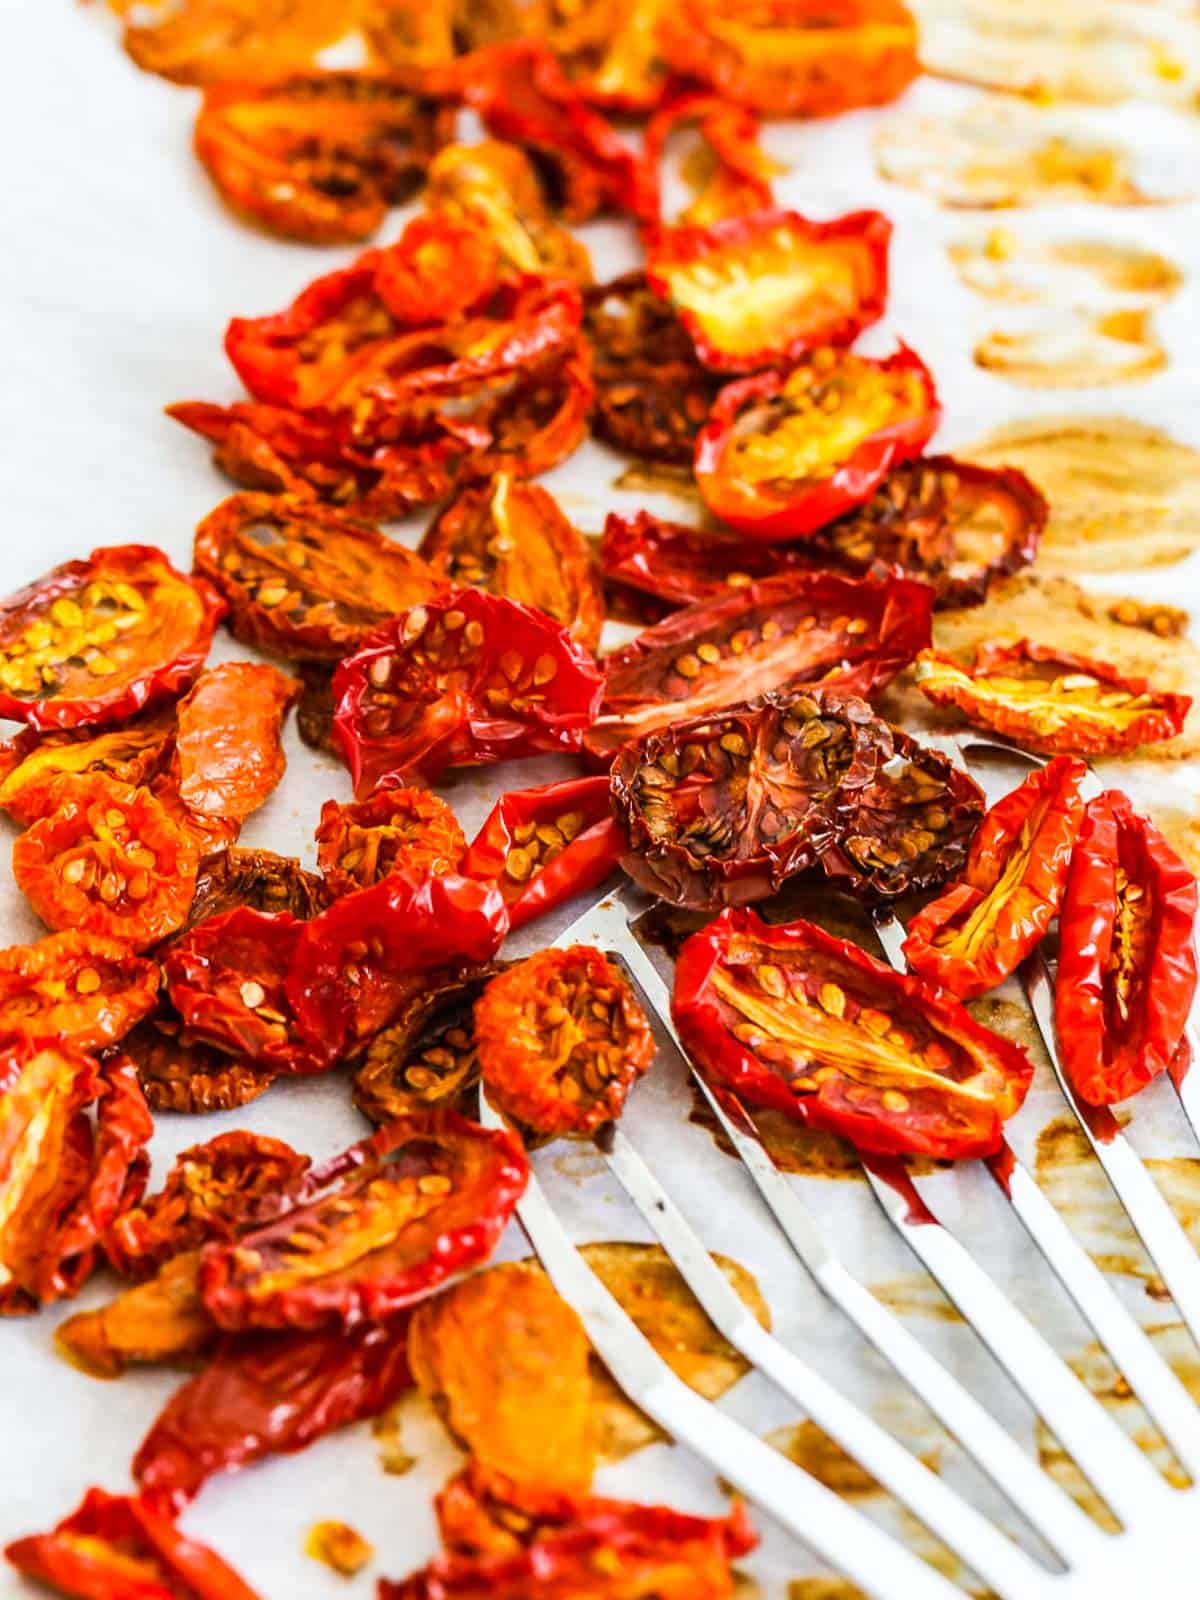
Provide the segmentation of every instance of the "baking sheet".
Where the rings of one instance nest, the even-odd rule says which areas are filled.
[[[10,0],[0,105],[8,160],[0,305],[6,380],[0,389],[0,593],[98,544],[153,542],[186,567],[195,523],[229,490],[203,444],[160,414],[169,400],[233,398],[239,390],[220,347],[228,316],[269,311],[351,254],[278,243],[238,225],[222,211],[188,148],[196,95],[137,72],[120,52],[107,15],[60,0],[20,8]],[[765,142],[788,170],[777,186],[782,200],[816,216],[876,205],[896,222],[890,311],[863,346],[882,351],[901,334],[934,370],[947,410],[937,446],[953,449],[1012,419],[1069,412],[1136,417],[1200,447],[1200,372],[1193,353],[1200,328],[1200,207],[1071,207],[1004,215],[1005,227],[1133,241],[1171,257],[1185,274],[1181,290],[1155,315],[1171,364],[1152,380],[1107,391],[1027,392],[977,368],[969,350],[997,308],[961,284],[944,247],[988,224],[988,216],[940,210],[927,196],[880,179],[871,142],[881,125],[910,114],[950,117],[979,97],[972,89],[923,79],[899,106],[812,127],[773,125]],[[371,1593],[377,1575],[403,1575],[435,1551],[431,1498],[458,1458],[430,1413],[411,1403],[402,1416],[403,1441],[418,1463],[406,1477],[385,1475],[368,1425],[344,1431],[303,1454],[210,1484],[184,1519],[188,1530],[215,1545],[268,1600]],[[989,1507],[995,1503],[932,1423],[815,1292],[733,1163],[685,1115],[690,1099],[680,1067],[667,1056],[635,1095],[624,1126],[710,1244],[755,1272],[781,1336]],[[79,1374],[52,1353],[55,1323],[112,1292],[101,1276],[72,1305],[0,1327],[0,1416],[5,1444],[0,1540],[51,1526],[93,1484],[121,1491],[135,1447],[180,1377],[146,1370],[107,1385]],[[862,1182],[797,1178],[854,1272],[911,1313],[913,1329],[1035,1449],[1032,1415],[896,1243]],[[1068,1356],[1084,1352],[1089,1340],[989,1183],[975,1170],[930,1179],[927,1196]],[[271,1089],[243,1111],[205,1118],[160,1117],[152,1149],[156,1182],[177,1150],[236,1125],[271,1132],[322,1159],[366,1132],[340,1075]],[[313,861],[312,831],[323,799],[350,797],[344,769],[304,748],[290,728],[288,776],[242,840]],[[557,1205],[580,1241],[647,1237],[596,1154],[562,1147],[537,1158]],[[1146,1325],[1171,1325],[1174,1314],[1087,1164],[1057,1176],[1076,1221],[1119,1267],[1117,1290]],[[598,1475],[597,1490],[714,1511],[723,1501],[711,1474],[683,1453],[659,1444]],[[544,481],[582,528],[598,531],[607,509],[654,503],[611,488],[625,461],[590,444]],[[1159,1173],[1183,1202],[1200,1183],[1192,1144],[1170,1092],[1158,1084],[1139,1100],[1131,1136],[1165,1163]],[[1082,116],[1154,154],[1191,149],[1191,169],[1159,160],[1177,188],[1196,179],[1197,124],[1158,109],[1126,107]],[[808,1552],[764,1523],[763,1548],[743,1565],[768,1600],[828,1600],[839,1591],[789,1586],[820,1570]],[[469,837],[501,789],[545,781],[572,766],[549,758],[457,779],[445,789]],[[301,1552],[306,1528],[327,1516],[348,1520],[376,1546],[377,1559],[353,1582],[338,1578]],[[1178,566],[1088,579],[1089,584],[1200,609],[1200,557]],[[790,1405],[752,1376],[722,1402],[728,1411],[764,1434],[797,1419]],[[1034,1160],[1038,1135],[1064,1108],[1044,1069],[1011,1133],[1020,1154]],[[583,230],[602,278],[636,263],[631,232],[607,223]],[[40,932],[6,871],[0,871],[0,933],[9,944]],[[1162,769],[1127,779],[1134,792],[1193,794],[1196,774]],[[517,953],[548,941],[580,908],[572,907],[510,941]],[[858,1485],[860,1504],[928,1546],[910,1521]],[[214,659],[250,654],[222,635]],[[27,1592],[5,1568],[0,1593]],[[501,1254],[526,1253],[514,1228]],[[418,522],[394,531],[412,542]]]

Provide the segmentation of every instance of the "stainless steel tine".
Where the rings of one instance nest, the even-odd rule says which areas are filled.
[[[694,1393],[669,1368],[589,1268],[565,1232],[534,1176],[518,1207],[518,1218],[555,1288],[578,1312],[596,1351],[626,1395],[677,1442],[688,1447],[759,1508],[877,1600],[963,1600],[961,1591],[755,1434]],[[485,1126],[503,1126],[500,1117],[481,1094],[480,1117]],[[1025,1593],[1033,1600],[1038,1590],[1030,1585]]]
[[[1200,1141],[1200,1031],[1190,1022],[1187,1031],[1187,1041],[1189,1046],[1191,1063],[1188,1070],[1181,1074],[1171,1073],[1172,1082],[1182,1109],[1198,1141]]]

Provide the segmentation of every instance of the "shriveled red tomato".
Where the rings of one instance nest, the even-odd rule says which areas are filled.
[[[297,1191],[310,1165],[309,1159],[280,1140],[239,1130],[219,1135],[177,1154],[160,1190],[120,1216],[105,1234],[102,1245],[106,1260],[123,1276],[140,1280],[152,1276],[169,1259],[213,1240],[230,1240],[262,1203]]]
[[[179,706],[176,740],[175,771],[181,799],[191,812],[241,822],[268,800],[287,767],[281,743],[284,720],[302,689],[298,681],[267,665],[240,661],[223,663],[204,672]]]
[[[225,605],[207,583],[182,576],[154,547],[129,545],[95,550],[88,558],[63,564],[0,604],[0,716],[22,721],[41,731],[90,727],[127,720],[149,704],[180,693],[193,680],[207,654]]]
[[[132,1365],[189,1364],[212,1348],[219,1334],[200,1301],[197,1279],[201,1254],[195,1249],[169,1258],[151,1279],[125,1289],[112,1300],[91,1310],[78,1312],[59,1325],[54,1340],[60,1355],[93,1378],[117,1379]]]
[[[368,238],[381,225],[389,207],[406,202],[419,185],[435,151],[453,135],[453,109],[421,91],[420,77],[329,70],[250,85],[240,83],[207,89],[195,125],[194,150],[225,201],[237,212],[277,235],[316,244],[351,243]]]
[[[748,540],[728,531],[709,531],[668,521],[642,510],[630,518],[611,511],[606,518],[600,549],[600,563],[606,581],[652,596],[674,608],[720,599],[749,586],[755,581],[793,570],[811,571],[825,565],[804,546],[786,548]]]
[[[367,800],[346,805],[330,800],[323,806],[316,836],[319,866],[330,892],[337,896],[370,886],[399,870],[416,879],[458,871],[467,846],[465,836],[451,808],[437,796],[424,789],[404,788],[380,791]]]
[[[162,769],[169,754],[175,727],[175,707],[166,705],[148,712],[119,727],[97,731],[85,729],[40,735],[27,728],[8,744],[8,760],[0,786],[0,808],[26,828],[52,810],[51,792],[56,784],[97,772],[136,788]]]
[[[204,1305],[219,1324],[225,1328],[353,1326],[390,1317],[436,1292],[451,1278],[481,1263],[491,1252],[525,1187],[529,1169],[518,1142],[506,1133],[488,1131],[446,1110],[397,1120],[315,1171],[303,1198],[274,1221],[246,1233],[235,1246],[209,1245],[204,1251],[201,1277]]]
[[[758,539],[777,540],[803,537],[868,500],[892,467],[920,453],[939,424],[940,410],[932,378],[916,354],[903,345],[894,355],[880,361],[824,347],[789,372],[769,372],[730,384],[721,391],[696,442],[695,469],[698,487],[709,509],[727,523]]]
[[[373,634],[358,653],[338,667],[334,683],[336,733],[359,795],[369,795],[378,785],[400,786],[416,777],[430,782],[448,767],[482,764],[539,753],[576,750],[600,703],[601,676],[590,656],[556,622],[526,606],[468,587],[454,588],[402,614]]]
[[[224,501],[197,528],[194,553],[195,568],[220,591],[230,605],[229,625],[240,640],[293,661],[336,662],[350,652],[387,617],[428,597],[436,586],[432,572],[415,552],[364,523],[308,499],[287,495],[237,494]]]
[[[961,999],[976,998],[1007,978],[1044,937],[1061,904],[1074,845],[1085,813],[1081,790],[1088,769],[1074,757],[1058,757],[1033,774],[990,810],[973,838],[963,876],[911,920],[903,950],[911,968],[927,978],[939,982]]]
[[[508,1115],[541,1138],[590,1134],[618,1118],[634,1082],[650,1067],[656,1049],[648,1021],[623,975],[599,950],[580,946],[543,950],[492,979],[475,1005],[475,1033],[482,1078],[489,1098]]]
[[[16,840],[13,849],[13,874],[40,919],[55,930],[85,932],[123,940],[141,950],[177,930],[187,916],[196,880],[198,853],[196,845],[147,789],[133,788],[98,774],[75,780],[56,798],[56,807]]]
[[[797,571],[754,582],[719,599],[679,610],[605,658],[604,697],[596,720],[583,741],[589,755],[604,760],[630,739],[773,692],[784,693],[807,683],[862,696],[880,691],[920,651],[929,636],[933,594],[929,586],[900,577],[854,579],[826,572]]]
[[[902,0],[761,0],[731,9],[718,0],[685,0],[664,10],[657,40],[670,67],[682,76],[706,84],[737,103],[774,117],[813,117],[834,115],[857,107],[885,103],[897,97],[918,74],[918,27]]]
[[[664,223],[662,195],[663,166],[669,142],[679,129],[694,126],[702,142],[685,165],[684,174],[694,191],[694,198],[672,224],[703,228],[722,220],[772,209],[774,202],[771,180],[776,170],[759,143],[759,124],[752,113],[710,93],[687,91],[670,100],[649,122],[645,138],[645,160],[658,190],[655,216]]]
[[[133,1064],[148,1105],[156,1112],[203,1114],[234,1109],[249,1103],[268,1089],[277,1075],[273,1070],[246,1061],[193,1037],[170,1007],[161,1002],[158,1011],[126,1035],[121,1047]]]
[[[258,1596],[216,1552],[184,1534],[159,1505],[144,1497],[114,1496],[95,1488],[88,1490],[79,1508],[49,1533],[29,1536],[10,1543],[4,1551],[7,1560],[21,1573],[74,1600],[258,1600]]]
[[[230,80],[244,83],[278,77],[281,73],[314,66],[317,53],[338,40],[346,31],[348,18],[340,0],[215,0],[187,0],[167,11],[157,7],[150,21],[127,21],[123,38],[124,49],[139,67],[179,83],[198,84]],[[123,0],[115,9],[126,10]]]
[[[496,882],[509,907],[510,928],[514,930],[580,893],[598,886],[615,871],[624,842],[610,810],[608,778],[600,777],[573,779],[502,795],[463,857],[462,870],[467,877]]]
[[[173,760],[169,768],[156,774],[146,787],[174,826],[185,835],[202,858],[222,850],[235,843],[240,834],[242,824],[238,819],[195,811],[184,802],[179,790],[178,762]]]
[[[403,324],[419,325],[434,320],[443,321],[468,312],[486,297],[496,281],[500,254],[488,231],[473,221],[435,214],[413,219],[405,229],[398,248],[383,252],[375,279],[377,293],[389,311]]]
[[[1076,1093],[1090,1105],[1107,1105],[1126,1100],[1171,1066],[1184,1034],[1197,986],[1197,966],[1193,940],[1197,906],[1197,881],[1155,827],[1119,791],[1109,790],[1090,803],[1073,854],[1061,909],[1056,1002],[1058,1045],[1064,1068]]]
[[[688,1052],[706,1073],[753,1104],[775,1108],[805,1124],[835,1132],[867,1152],[959,1159],[982,1157],[999,1148],[1005,1122],[1023,1104],[1034,1068],[1020,1047],[975,1022],[963,1006],[934,985],[898,972],[807,922],[771,927],[748,909],[729,909],[684,944],[676,968],[672,1013]]]
[[[708,226],[665,229],[657,234],[649,253],[646,273],[651,286],[669,298],[706,366],[729,372],[755,372],[765,367],[786,367],[810,351],[848,344],[882,315],[886,303],[891,225],[879,211],[861,211],[817,224],[795,212],[771,210],[715,222]]]
[[[199,866],[195,893],[186,924],[189,929],[207,918],[243,907],[271,914],[285,912],[301,920],[308,920],[329,903],[324,884],[319,877],[304,870],[294,858],[279,856],[270,851],[230,848],[205,857]]]
[[[1111,755],[1179,735],[1192,703],[1190,696],[1153,690],[1147,680],[1125,676],[1109,665],[1026,639],[1011,645],[987,644],[977,647],[974,666],[968,671],[952,658],[929,649],[920,656],[914,676],[920,689],[935,705],[954,707],[971,723],[1012,739],[1026,749],[1050,754]]]
[[[125,942],[86,932],[71,931],[53,934],[35,943],[0,950],[0,1036],[31,1040],[68,1039],[76,1050],[91,1051],[117,1043],[156,1003],[159,977],[157,965],[134,954]]]

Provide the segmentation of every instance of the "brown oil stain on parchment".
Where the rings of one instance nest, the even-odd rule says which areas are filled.
[[[963,1322],[962,1316],[931,1279],[921,1274],[902,1275],[887,1281],[868,1285],[869,1290],[880,1302],[897,1315],[947,1322]]]
[[[846,1580],[837,1578],[814,1577],[794,1580],[788,1584],[787,1600],[868,1600],[859,1588]]]
[[[1107,387],[1141,381],[1165,369],[1168,356],[1153,324],[1151,312],[1144,308],[1120,309],[1097,314],[1061,307],[1028,327],[997,327],[983,334],[972,347],[976,366],[1021,387],[1043,389],[1075,389]]]
[[[985,234],[957,240],[948,247],[948,254],[964,285],[989,299],[1014,304],[1043,304],[1050,298],[1063,305],[1099,295],[1129,297],[1144,302],[1166,300],[1179,290],[1184,278],[1176,265],[1161,254],[1128,243],[1091,238],[1046,240],[1021,236],[1008,227],[991,227]]]

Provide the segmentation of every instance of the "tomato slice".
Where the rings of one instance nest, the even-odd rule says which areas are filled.
[[[599,557],[606,582],[652,596],[674,608],[720,599],[735,591],[743,591],[754,582],[792,570],[811,571],[834,563],[823,563],[805,545],[794,549],[763,544],[723,530],[708,531],[668,521],[642,510],[630,518],[611,511],[606,518]]]
[[[1004,1122],[1020,1108],[1033,1076],[1033,1067],[1020,1047],[975,1022],[961,1004],[924,980],[900,973],[807,922],[771,927],[747,909],[729,909],[684,945],[676,967],[673,1015],[688,1051],[705,1072],[752,1104],[773,1107],[808,1125],[829,1129],[868,1152],[959,1159],[983,1157],[1000,1147]]]
[[[200,1251],[189,1251],[170,1258],[150,1280],[129,1288],[94,1310],[77,1313],[58,1326],[54,1340],[61,1354],[74,1366],[94,1377],[109,1379],[121,1376],[131,1365],[189,1362],[209,1351],[218,1334],[200,1299],[197,1280]]]
[[[87,559],[66,563],[0,603],[0,716],[22,721],[40,731],[89,727],[126,720],[148,705],[179,693],[191,683],[207,655],[224,603],[204,581],[184,577],[153,547],[129,545],[96,550]]]
[[[347,805],[328,800],[323,807],[316,835],[319,867],[331,895],[342,895],[375,884],[398,870],[416,879],[458,871],[467,846],[465,836],[451,808],[437,796],[424,789],[404,788],[380,791],[367,800]]]
[[[376,290],[384,304],[401,323],[415,325],[434,320],[444,321],[467,312],[485,299],[497,280],[499,250],[486,230],[473,221],[436,214],[416,218],[407,225],[398,248],[383,252],[376,276]]]
[[[0,1035],[25,1040],[69,1039],[77,1050],[94,1051],[118,1042],[156,1005],[159,977],[157,965],[134,954],[126,942],[75,930],[50,935],[34,944],[0,950]]]
[[[360,20],[372,60],[377,60],[391,72],[403,72],[407,69],[433,67],[452,61],[456,53],[454,26],[457,19],[454,0],[435,0],[432,5],[423,0],[370,0]]]
[[[277,1219],[249,1232],[234,1246],[210,1245],[204,1250],[201,1278],[205,1308],[225,1328],[353,1326],[390,1317],[440,1290],[451,1279],[477,1265],[491,1253],[527,1183],[528,1165],[517,1141],[505,1132],[490,1132],[445,1110],[395,1121],[313,1173],[307,1194]]]
[[[695,468],[697,483],[706,504],[720,519],[756,538],[775,540],[803,537],[868,500],[893,466],[920,453],[938,425],[941,413],[931,375],[915,353],[904,346],[882,362],[829,348],[814,351],[806,362],[786,373],[770,372],[735,382],[722,390],[696,443]]]
[[[119,727],[97,731],[83,729],[39,735],[32,729],[25,729],[8,746],[9,764],[0,783],[0,807],[25,828],[42,818],[52,807],[52,793],[66,790],[54,787],[97,772],[137,788],[163,768],[168,757],[175,728],[175,707],[165,706],[146,713]]]
[[[1052,754],[1111,755],[1175,737],[1181,732],[1192,703],[1191,696],[1154,691],[1145,679],[1126,676],[1106,664],[1025,639],[1008,646],[992,642],[977,647],[974,666],[969,672],[952,658],[931,650],[922,653],[914,673],[920,689],[936,705],[954,707],[971,723],[1010,738],[1026,749]]]
[[[160,1005],[159,1011],[130,1032],[121,1047],[134,1066],[146,1100],[152,1110],[186,1114],[202,1114],[235,1109],[253,1101],[270,1087],[277,1073],[254,1065],[191,1036],[171,1010]]]
[[[680,128],[694,125],[702,143],[685,164],[684,173],[695,192],[693,200],[671,225],[704,228],[716,222],[774,208],[771,180],[776,170],[760,146],[758,120],[745,109],[708,93],[685,92],[664,105],[649,122],[645,138],[645,161],[661,192],[664,162],[670,140]],[[661,194],[655,211],[659,221],[665,223]]]
[[[204,672],[178,707],[175,770],[181,800],[193,813],[241,822],[266,802],[283,776],[287,764],[281,744],[284,720],[302,689],[298,681],[267,665],[239,661],[223,663]]]
[[[272,852],[231,847],[203,858],[199,866],[195,893],[185,926],[188,930],[207,918],[243,907],[270,914],[287,913],[300,920],[307,920],[325,907],[328,897],[321,879],[301,868],[297,860],[276,855]]]
[[[317,53],[338,40],[347,30],[346,9],[338,0],[211,0],[186,0],[147,21],[127,21],[123,38],[124,49],[141,69],[183,84],[205,84],[230,79],[243,83],[277,78],[281,73],[315,66]]]

